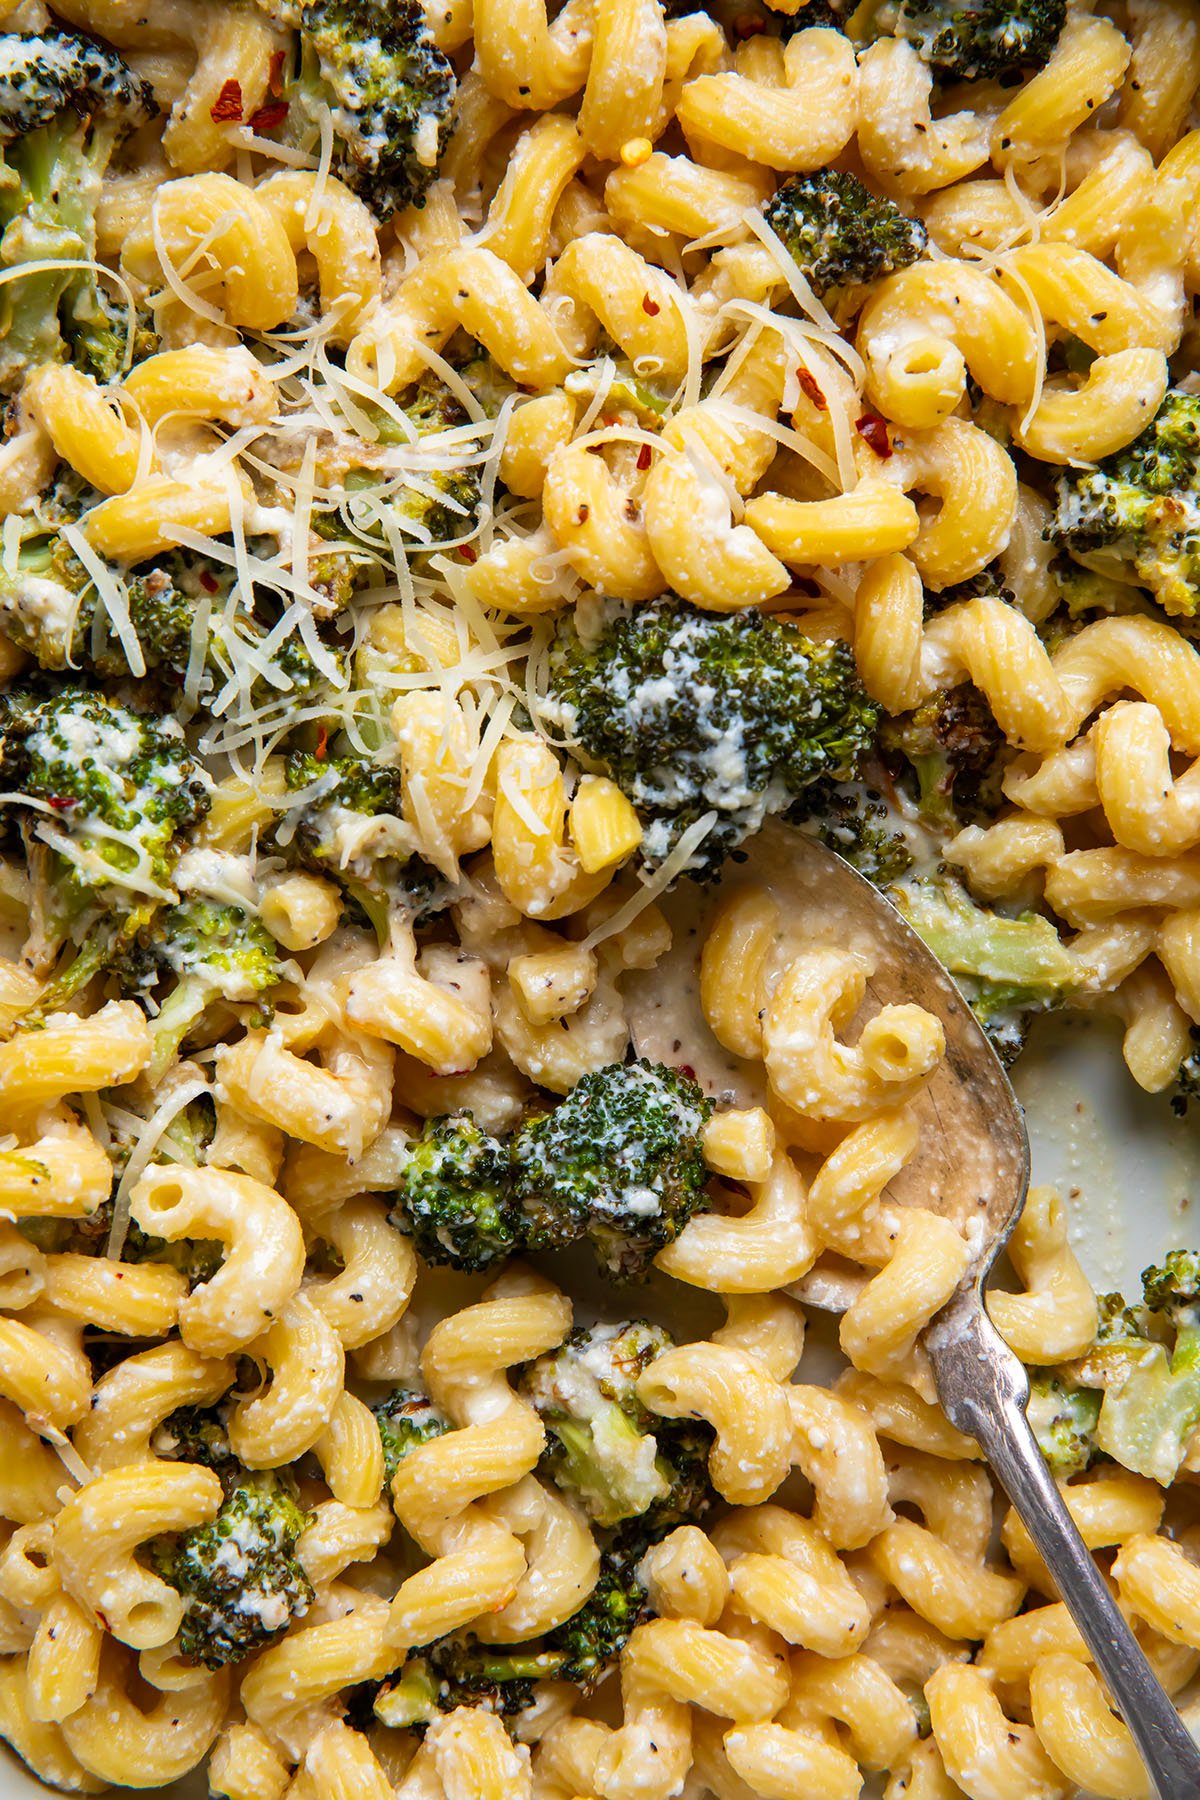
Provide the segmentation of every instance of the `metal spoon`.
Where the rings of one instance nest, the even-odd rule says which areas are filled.
[[[888,1189],[891,1197],[939,1210],[962,1225],[973,1254],[960,1286],[923,1334],[942,1409],[953,1424],[978,1442],[1021,1518],[1087,1645],[1162,1800],[1196,1800],[1200,1793],[1200,1750],[1167,1697],[1083,1542],[1038,1447],[1025,1413],[1030,1389],[1026,1370],[989,1321],[982,1288],[1021,1214],[1029,1183],[1029,1145],[1018,1103],[996,1054],[949,974],[895,908],[847,862],[795,830],[772,823],[749,846],[745,861],[728,864],[718,890],[721,900],[742,885],[766,886],[779,903],[782,921],[779,954],[813,944],[868,945],[875,967],[860,1019],[889,1003],[912,1000],[940,1017],[946,1034],[946,1059],[916,1103],[923,1127],[920,1153]],[[745,1104],[766,1097],[762,1069],[727,1053],[710,1034],[699,1008],[697,962],[714,901],[713,891],[683,887],[666,904],[675,929],[673,950],[651,977],[642,976],[626,995],[638,1051],[671,1063],[684,1054],[708,1090]],[[834,1265],[813,1270],[799,1289],[811,1304],[844,1307],[853,1296],[855,1275]]]

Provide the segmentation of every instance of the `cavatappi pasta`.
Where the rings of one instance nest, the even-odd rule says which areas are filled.
[[[1182,1105],[1198,1085],[1200,1019],[1200,3],[1196,0],[928,0],[679,1],[403,0],[0,0],[0,932],[0,1735],[43,1782],[71,1793],[164,1786],[197,1767],[230,1800],[853,1800],[870,1780],[890,1800],[1142,1800],[1149,1782],[1029,1537],[937,1400],[920,1338],[971,1260],[957,1224],[890,1191],[922,1159],[921,1096],[946,1052],[941,1021],[912,1004],[862,1009],[872,968],[831,916],[825,941],[790,942],[777,895],[753,879],[754,832],[784,810],[892,892],[1011,1058],[1036,1012],[1072,1006],[1116,1015],[1132,1080]],[[1010,1250],[1016,1281],[992,1316],[1035,1377],[1031,1412],[1073,1514],[1172,1695],[1200,1671],[1200,1387],[1169,1360],[1195,1326],[1196,1258],[1180,1252],[1129,1311],[1091,1291],[1053,1191],[1035,1187]],[[684,1028],[667,1065],[640,1058],[631,998],[682,930],[673,899],[735,851],[752,859],[737,884],[706,888],[694,1028],[745,1082],[698,1082]],[[805,1334],[816,1311],[835,1314],[841,1374],[813,1380]]]

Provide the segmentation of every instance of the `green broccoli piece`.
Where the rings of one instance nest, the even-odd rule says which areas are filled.
[[[161,909],[114,961],[113,969],[126,992],[154,996],[158,1006],[153,1018],[153,1053],[146,1072],[152,1084],[160,1080],[183,1042],[210,1006],[219,1001],[234,1005],[255,1005],[261,1013],[263,996],[282,979],[283,969],[275,940],[256,918],[237,906],[188,895],[181,903]],[[164,998],[158,1000],[157,990],[163,981],[172,983]]]
[[[1066,19],[1066,0],[951,0],[901,0],[895,16],[895,35],[910,42],[939,78],[946,81],[992,79],[1006,83],[1025,71],[1043,68],[1054,49]]]
[[[380,559],[390,559],[392,534],[398,530],[419,557],[424,547],[453,542],[473,534],[481,506],[483,442],[471,429],[467,411],[444,383],[426,377],[403,403],[403,425],[392,410],[366,406],[372,441],[357,440],[357,452],[347,449],[344,485],[348,498],[339,510],[317,511],[313,518],[313,529],[321,538],[343,537],[348,519],[356,543],[367,540],[377,554],[354,552],[351,559],[378,571]],[[414,452],[402,460],[388,453],[408,449]],[[310,567],[310,582],[320,586]]]
[[[521,1391],[538,1412],[551,1436],[542,1462],[559,1486],[577,1495],[595,1523],[607,1528],[647,1512],[654,1503],[666,1499],[672,1486],[670,1468],[659,1465],[654,1418],[637,1398],[636,1383],[642,1371],[673,1341],[667,1331],[639,1320],[622,1326],[604,1325],[573,1330],[561,1347],[530,1364],[521,1379]]]
[[[130,307],[121,296],[111,293],[101,281],[80,285],[67,297],[60,324],[74,364],[103,384],[117,382],[125,371],[158,352],[160,341],[148,309],[138,306]]]
[[[782,40],[787,41],[799,31],[820,27],[845,31],[847,17],[854,9],[854,0],[800,0],[797,10],[791,15],[775,13],[773,8],[769,8],[770,15],[778,18],[779,34]]]
[[[1185,1116],[1192,1102],[1200,1098],[1200,1028],[1192,1026],[1189,1033],[1189,1049],[1179,1065],[1170,1094],[1172,1110],[1178,1116]]]
[[[602,1268],[616,1280],[642,1280],[658,1250],[673,1241],[695,1211],[705,1206],[708,1176],[701,1149],[702,1132],[714,1105],[690,1077],[645,1060],[603,1067],[584,1076],[554,1111],[529,1118],[510,1142],[515,1196],[523,1215],[521,1238],[530,1249],[550,1249],[589,1237]]]
[[[181,1534],[174,1543],[160,1541],[151,1550],[152,1567],[184,1597],[184,1613],[179,1635],[179,1653],[185,1660],[214,1670],[243,1661],[246,1657],[280,1638],[294,1618],[303,1616],[315,1597],[311,1585],[295,1555],[296,1544],[308,1521],[290,1476],[279,1470],[246,1470],[236,1463],[216,1466],[226,1497],[214,1521]]]
[[[1170,389],[1152,423],[1126,447],[1101,460],[1094,468],[1064,469],[1057,482],[1055,517],[1049,530],[1052,540],[1077,553],[1103,553],[1104,558],[1127,565],[1168,614],[1191,618],[1200,607],[1200,396]]]
[[[905,215],[891,200],[872,193],[854,174],[830,168],[792,176],[782,183],[765,209],[765,221],[776,232],[819,299],[834,290],[860,288],[911,264],[924,254],[929,236],[921,219]]]
[[[437,1714],[464,1705],[481,1707],[507,1720],[514,1718],[535,1703],[537,1682],[550,1679],[575,1683],[586,1692],[594,1688],[614,1665],[634,1628],[650,1615],[647,1595],[633,1568],[636,1559],[611,1548],[602,1552],[599,1576],[593,1593],[577,1612],[537,1643],[509,1647],[485,1645],[468,1636],[450,1636],[422,1649],[407,1662],[400,1674],[382,1685],[374,1697],[374,1717],[387,1726],[423,1730]]]
[[[235,1481],[238,1461],[230,1445],[224,1419],[219,1409],[189,1405],[174,1410],[152,1434],[152,1447],[156,1455],[165,1459],[199,1464],[218,1473],[224,1483],[232,1476]]]
[[[419,0],[395,0],[385,7],[376,0],[313,0],[300,11],[301,62],[298,77],[287,91],[289,134],[307,149],[318,145],[322,116],[332,118],[334,136],[333,171],[373,209],[382,223],[408,204],[422,204],[448,140],[456,82],[452,65],[435,44]]]
[[[450,1423],[426,1397],[404,1387],[400,1387],[372,1405],[384,1450],[385,1486],[389,1486],[400,1461],[416,1446],[452,1429]]]
[[[572,622],[561,625],[550,658],[550,695],[543,714],[622,787],[646,824],[643,855],[652,866],[662,862],[686,829],[711,812],[717,819],[690,865],[693,872],[714,872],[724,858],[771,813],[784,809],[818,778],[851,779],[873,741],[879,711],[860,684],[850,649],[841,642],[813,642],[790,623],[753,609],[725,614],[710,613],[669,596],[632,609],[609,601],[601,607],[599,635],[581,636]]]
[[[186,1238],[170,1242],[147,1233],[131,1220],[126,1226],[120,1254],[121,1262],[167,1264],[186,1276],[191,1290],[212,1278],[222,1264],[226,1248],[218,1241]],[[91,1214],[81,1218],[28,1217],[17,1221],[22,1234],[46,1254],[70,1253],[100,1257],[106,1255],[115,1205],[110,1197]]]
[[[374,1699],[374,1718],[391,1727],[421,1731],[439,1714],[464,1706],[476,1707],[508,1720],[525,1711],[535,1700],[535,1682],[556,1677],[561,1667],[562,1655],[528,1646],[489,1646],[467,1636],[450,1636],[426,1648],[408,1660],[398,1675],[385,1682]]]
[[[480,1129],[469,1110],[426,1120],[421,1136],[405,1146],[398,1187],[390,1219],[409,1238],[425,1261],[478,1272],[510,1257],[516,1248],[520,1216],[512,1195],[508,1159],[504,1146]]]
[[[864,783],[840,783],[820,781],[812,785],[788,813],[788,821],[841,856],[878,887],[885,888],[900,880],[913,866],[915,857],[902,821],[879,792]]]
[[[428,867],[411,854],[412,835],[402,816],[402,788],[399,768],[360,757],[294,752],[285,760],[286,781],[291,791],[308,790],[302,804],[292,810],[278,836],[282,847],[293,849],[301,863],[333,878],[362,910],[384,943],[394,911],[400,910],[416,917],[437,900],[437,885]]]
[[[1119,1294],[1099,1296],[1100,1323],[1095,1344],[1073,1371],[1084,1386],[1103,1390],[1095,1437],[1098,1448],[1128,1469],[1167,1485],[1174,1479],[1200,1420],[1200,1252],[1181,1250],[1169,1254],[1162,1265],[1144,1270],[1142,1305],[1128,1308]]]
[[[151,91],[112,50],[82,36],[51,30],[40,33],[0,33],[0,135],[5,149],[0,169],[0,265],[10,269],[46,261],[86,263],[95,259],[95,210],[106,168],[121,139],[157,112]],[[67,352],[60,329],[60,309],[85,366],[91,355],[89,321],[112,318],[115,303],[105,295],[93,271],[37,268],[0,286],[0,391],[13,392],[31,366],[62,359]]]
[[[1070,1383],[1057,1370],[1037,1369],[1030,1372],[1030,1397],[1027,1414],[1042,1453],[1056,1478],[1064,1479],[1088,1469],[1096,1454],[1095,1433],[1102,1396],[1096,1391]]]
[[[912,712],[884,721],[879,736],[882,751],[902,757],[914,774],[916,803],[923,823],[948,835],[974,820],[991,820],[1003,802],[1001,780],[1012,755],[983,693],[970,682],[934,692]]]
[[[0,693],[0,776],[19,812],[35,883],[34,931],[27,953],[48,967],[61,945],[71,938],[79,952],[40,1000],[43,1011],[58,1004],[118,954],[164,898],[172,898],[171,877],[186,834],[208,812],[209,783],[191,757],[176,720],[135,711],[82,684],[39,677]]]
[[[959,880],[945,871],[890,890],[889,896],[931,950],[949,969],[1003,1061],[1011,1064],[1023,1047],[1029,1016],[1061,1004],[1079,983],[1078,969],[1049,917],[1029,911],[1010,918],[974,900]]]

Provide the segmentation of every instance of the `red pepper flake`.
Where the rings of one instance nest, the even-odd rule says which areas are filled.
[[[65,810],[74,806],[77,802],[75,798],[70,796],[48,796],[47,804],[57,810]]]
[[[766,28],[765,20],[760,17],[748,14],[744,14],[737,17],[733,22],[733,33],[738,40],[743,42],[765,32]]]
[[[875,454],[883,459],[889,458],[893,453],[885,420],[878,413],[867,412],[856,421],[856,429]]]
[[[272,52],[269,62],[268,83],[268,90],[274,97],[279,97],[283,91],[282,71],[285,58],[285,51],[281,49]]]
[[[652,458],[652,450],[650,445],[644,443],[639,450],[636,464],[637,470],[643,472],[650,468]]]
[[[823,412],[828,410],[828,403],[821,389],[812,374],[806,368],[800,368],[797,372],[800,387],[807,398],[814,407]]]
[[[210,109],[210,116],[215,123],[231,122],[241,122],[243,117],[243,100],[240,82],[235,78],[229,78],[223,84],[217,99]]]
[[[327,755],[328,739],[328,731],[326,726],[323,724],[319,726],[317,740],[314,754],[317,761],[324,761]]]
[[[215,595],[219,590],[219,583],[213,574],[206,570],[201,570],[198,577],[200,584],[206,593]]]
[[[474,564],[478,558],[478,554],[473,546],[464,544],[460,548],[460,555],[463,560],[470,564]]]
[[[586,503],[579,506],[577,516],[577,521],[578,525],[582,526],[586,524],[590,516],[590,508]]]
[[[660,304],[653,300],[649,294],[643,294],[642,309],[649,316],[653,317],[658,316],[661,310]]]
[[[289,113],[289,103],[285,100],[269,102],[254,112],[247,122],[252,130],[261,134],[271,131],[283,123]]]
[[[681,1064],[676,1066],[676,1072],[686,1078],[694,1081],[696,1077],[696,1072],[694,1067],[689,1064]]]

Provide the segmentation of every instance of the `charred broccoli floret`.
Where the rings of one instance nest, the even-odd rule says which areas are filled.
[[[0,33],[0,137],[5,145],[0,173],[0,263],[9,268],[53,262],[84,263],[95,260],[95,210],[105,170],[121,138],[156,113],[152,92],[113,51],[83,36],[52,30],[42,33]],[[84,367],[109,356],[96,339],[110,335],[116,302],[103,293],[93,270],[37,267],[0,287],[0,390],[12,391],[30,367],[61,359],[67,351],[60,330],[60,315]]]
[[[858,680],[852,653],[844,643],[809,641],[795,626],[752,608],[727,614],[708,612],[669,596],[634,608],[605,602],[594,634],[580,635],[573,624],[563,624],[552,652],[546,717],[577,742],[584,755],[621,785],[646,824],[643,853],[649,863],[660,864],[687,828],[712,813],[716,820],[691,860],[691,870],[711,871],[771,813],[784,809],[818,778],[852,778],[873,740],[878,711]]]
[[[778,189],[765,209],[765,220],[778,235],[817,296],[866,285],[916,261],[924,252],[929,238],[922,220],[905,215],[891,200],[872,193],[853,173],[830,169],[790,176]]]
[[[162,910],[141,928],[113,966],[126,991],[154,997],[157,1008],[152,1021],[154,1047],[147,1073],[153,1083],[162,1076],[183,1042],[212,1004],[221,1001],[234,1005],[260,1004],[264,995],[281,980],[283,971],[276,942],[258,920],[237,906],[192,896]],[[162,998],[158,991],[163,982],[171,984]]]
[[[386,1486],[390,1483],[402,1458],[414,1447],[451,1429],[449,1421],[436,1409],[428,1398],[401,1386],[374,1404],[372,1408],[383,1445]]]
[[[954,875],[944,871],[892,890],[890,896],[920,936],[952,973],[1003,1062],[1011,1063],[1023,1047],[1029,1016],[1061,1004],[1079,983],[1079,971],[1050,918],[1031,911],[1008,917],[976,901]]]
[[[693,1080],[675,1070],[640,1060],[605,1067],[585,1075],[553,1111],[532,1117],[516,1133],[510,1146],[515,1196],[522,1212],[522,1240],[532,1249],[555,1248],[587,1236],[607,1274],[622,1281],[642,1279],[657,1251],[673,1241],[693,1213],[704,1205],[707,1176],[700,1141],[713,1105]]]
[[[328,111],[334,130],[333,171],[367,203],[382,222],[407,205],[422,203],[448,139],[456,81],[451,64],[436,46],[419,0],[313,0],[300,11],[301,64],[298,77],[289,90],[288,131],[308,148],[318,143],[322,116]]]
[[[167,894],[184,836],[209,810],[209,790],[174,719],[134,711],[77,683],[38,679],[12,686],[0,696],[0,778],[16,798],[35,881],[34,929],[28,953],[47,967],[63,943],[71,938],[79,952],[42,999],[42,1006],[60,1002],[119,952]]]
[[[1192,1026],[1189,1035],[1189,1047],[1178,1068],[1170,1094],[1172,1110],[1179,1116],[1186,1115],[1192,1102],[1200,1099],[1200,1028]]]
[[[190,1405],[178,1409],[169,1415],[152,1435],[152,1447],[155,1454],[166,1459],[199,1464],[223,1475],[236,1474],[238,1461],[230,1445],[225,1423],[220,1410]]]
[[[483,1708],[507,1719],[523,1713],[536,1699],[536,1683],[546,1680],[571,1681],[588,1692],[614,1664],[634,1628],[650,1615],[646,1591],[635,1572],[634,1559],[611,1549],[603,1552],[596,1587],[581,1609],[537,1642],[508,1647],[487,1645],[465,1635],[450,1636],[424,1648],[406,1662],[400,1675],[385,1683],[374,1698],[374,1716],[388,1726],[422,1729],[438,1714],[465,1705]]]
[[[490,1646],[468,1636],[451,1636],[425,1648],[406,1662],[400,1674],[384,1684],[374,1699],[374,1716],[389,1727],[422,1730],[440,1713],[468,1705],[508,1719],[521,1713],[533,1703],[536,1681],[556,1677],[561,1666],[561,1656],[529,1646]]]
[[[1170,390],[1153,421],[1134,441],[1089,469],[1064,469],[1058,479],[1056,512],[1050,531],[1053,540],[1078,553],[1102,553],[1102,560],[1127,565],[1168,614],[1192,618],[1200,607],[1200,396]]]
[[[654,1435],[655,1419],[637,1398],[636,1385],[641,1372],[673,1341],[667,1331],[640,1320],[621,1326],[604,1325],[573,1330],[562,1346],[531,1364],[522,1377],[521,1391],[537,1410],[550,1435],[543,1462],[559,1486],[576,1494],[597,1524],[607,1527],[643,1514],[656,1502],[666,1499],[671,1489],[671,1470],[660,1463]]]
[[[508,1157],[504,1146],[479,1128],[469,1110],[426,1121],[421,1136],[406,1145],[391,1221],[412,1240],[425,1262],[449,1264],[468,1271],[481,1271],[514,1254],[521,1217],[512,1196]]]
[[[1127,1468],[1166,1485],[1173,1481],[1200,1420],[1200,1253],[1182,1249],[1167,1256],[1162,1265],[1144,1270],[1142,1304],[1127,1308],[1119,1294],[1100,1296],[1100,1325],[1094,1346],[1074,1369],[1074,1376],[1082,1385],[1103,1390],[1095,1437],[1098,1448]]]
[[[1054,1370],[1038,1369],[1031,1372],[1031,1389],[1027,1414],[1042,1453],[1056,1478],[1064,1479],[1088,1469],[1096,1454],[1095,1433],[1102,1398],[1097,1391],[1075,1385]]]
[[[371,416],[375,438],[370,448],[371,466],[351,467],[346,474],[347,510],[358,532],[387,549],[387,532],[398,528],[419,552],[421,545],[444,543],[472,534],[481,503],[481,440],[468,430],[469,414],[445,383],[428,378],[403,403],[404,425],[391,413],[378,408]]]
[[[382,939],[386,937],[390,908],[403,885],[400,874],[411,853],[412,836],[402,817],[402,794],[399,768],[348,755],[319,757],[315,753],[295,752],[286,759],[286,780],[291,791],[305,790],[304,802],[288,816],[289,842],[304,863],[336,879],[366,913]]]
[[[888,887],[912,869],[915,858],[901,820],[880,793],[863,782],[853,783],[818,782],[809,788],[788,815],[789,821],[836,852],[879,887]]]
[[[927,0],[901,0],[895,14],[895,35],[912,43],[921,57],[943,81],[1014,78],[1024,71],[1041,68],[1049,60],[1065,22],[1067,0]]]
[[[142,666],[133,669],[127,643],[117,635],[91,576],[64,535],[40,516],[28,519],[15,558],[0,570],[0,630],[48,671],[82,670],[106,680],[120,680],[134,673],[151,679],[175,699],[189,672],[197,613],[203,608],[209,620],[203,652],[199,700],[212,707],[239,667],[238,644],[261,646],[270,629],[254,615],[240,610],[228,617],[223,607],[232,586],[232,572],[195,553],[177,550],[159,558],[156,566],[142,571],[109,571],[124,600]],[[324,680],[298,633],[275,648],[271,659],[284,686],[260,672],[250,678],[250,692],[257,701],[309,692]],[[340,664],[337,650],[330,650],[335,664]]]
[[[585,1689],[593,1687],[616,1660],[635,1627],[650,1615],[647,1594],[635,1571],[635,1559],[618,1551],[610,1550],[602,1554],[600,1572],[595,1589],[584,1606],[546,1637],[546,1648],[563,1657],[556,1674],[559,1679],[575,1682]]]
[[[1002,802],[1001,780],[1012,755],[983,693],[968,682],[936,691],[911,712],[885,721],[879,735],[884,752],[899,754],[912,769],[917,803],[923,821],[936,831],[952,832],[973,821],[992,818]]]
[[[157,1573],[180,1593],[185,1603],[178,1648],[183,1659],[215,1670],[236,1663],[280,1637],[294,1618],[302,1616],[314,1599],[312,1587],[295,1555],[296,1542],[308,1521],[289,1476],[277,1470],[247,1470],[235,1462],[216,1466],[226,1497],[214,1521],[155,1546],[150,1557]]]

